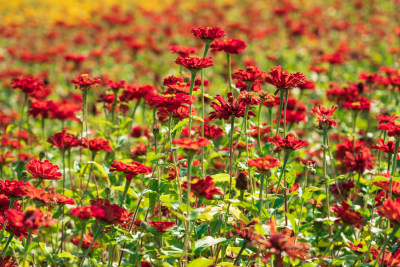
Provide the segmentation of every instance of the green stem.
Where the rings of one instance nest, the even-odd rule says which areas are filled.
[[[231,54],[229,53],[227,53],[227,57],[228,73],[228,78],[229,92],[232,92],[232,84],[231,69]]]
[[[278,121],[276,129],[276,133],[279,134],[279,130],[281,119],[281,115],[283,107],[283,106],[284,91],[280,89],[280,103],[278,115]]]
[[[182,190],[180,184],[180,180],[178,174],[176,160],[174,152],[172,150],[172,133],[171,135],[172,127],[172,113],[169,113],[168,130],[168,134],[170,149],[172,156],[174,169],[176,178],[177,186],[179,194],[178,193],[179,200],[179,204],[183,203],[182,202]]]
[[[262,210],[263,204],[262,206],[263,200],[263,191],[264,185],[265,175],[260,175],[260,180],[261,178],[260,184],[259,201],[260,201],[259,206],[259,217],[262,222]]]
[[[190,90],[190,100],[192,100],[193,90],[194,85],[195,81],[196,74],[195,72],[191,72]],[[189,138],[191,138],[192,121],[192,114],[193,104],[190,104],[189,121]]]
[[[285,97],[284,112],[284,132],[283,137],[287,136],[286,135],[286,126],[287,122],[286,117],[287,106],[288,100],[289,91],[287,90],[285,90]]]
[[[397,156],[400,143],[400,141],[396,139],[395,143],[395,147],[393,155],[393,160],[392,171],[390,176],[389,191],[389,195],[391,199],[392,197],[392,178],[395,173],[397,164]]]
[[[274,208],[275,201],[277,197],[277,194],[280,188],[283,175],[285,171],[288,160],[290,155],[290,151],[286,150],[285,153],[283,164],[280,175],[278,181],[277,187],[274,195],[274,199],[272,203],[271,207]]]
[[[259,148],[261,156],[262,155],[262,151],[261,138],[261,131],[260,127],[261,123],[261,110],[264,102],[261,102],[259,106],[258,115],[257,127],[258,131],[257,133]]]
[[[341,228],[338,230],[330,243],[327,247],[323,254],[322,254],[323,256],[326,255],[332,245],[340,235],[342,233],[346,226],[345,224],[342,224]]]
[[[390,240],[391,239],[393,238],[395,234],[398,230],[399,227],[396,225],[395,225],[392,231],[392,232],[389,237],[387,237],[383,246],[374,264],[375,267],[377,265],[379,260],[381,258],[382,252],[383,254]],[[383,258],[382,261],[384,261]]]
[[[1,256],[3,257],[5,254],[9,246],[9,245],[11,242],[14,236],[14,235],[15,234],[11,233],[3,250],[2,251]]]
[[[228,198],[231,198],[232,185],[233,177],[233,167],[232,169],[233,163],[233,140],[234,124],[235,116],[232,115],[231,117],[231,121],[230,138],[229,148],[230,158],[229,170],[230,180],[229,189]]]
[[[19,125],[18,142],[22,141],[21,140],[21,133],[23,121],[24,113],[24,109],[27,103],[28,99],[28,95],[29,94],[25,93],[23,105],[21,109],[21,116]],[[18,146],[18,162],[22,161],[21,160],[21,146]]]
[[[244,250],[246,246],[246,242],[248,241],[244,240],[243,239],[243,243],[241,248],[234,262],[234,265],[236,265],[240,258],[242,253],[243,253]]]
[[[89,244],[89,248],[86,250],[81,262],[80,266],[84,266],[83,265],[85,261],[85,260],[89,254],[90,251],[96,239],[97,239],[101,232],[104,227],[105,226],[101,224],[96,232],[90,245]]]
[[[126,180],[125,186],[121,201],[120,202],[119,206],[123,206],[121,205],[123,204],[125,199],[131,183],[131,180]]]
[[[191,174],[192,160],[192,156],[188,157],[187,179],[187,199],[186,224],[186,230],[184,242],[184,251],[183,256],[184,254],[186,265],[188,262],[188,258],[187,254],[190,249],[189,250],[190,228],[190,203],[191,183]]]
[[[85,234],[86,228],[86,223],[87,223],[85,219],[82,223],[82,226],[81,237],[79,241],[78,248],[82,248],[81,247],[83,241],[83,238]]]

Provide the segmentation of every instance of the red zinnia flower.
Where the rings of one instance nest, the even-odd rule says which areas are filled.
[[[223,195],[222,190],[222,189],[218,187],[214,187],[214,182],[212,177],[207,175],[205,179],[200,179],[197,177],[192,177],[192,180],[198,180],[194,183],[191,183],[191,191],[195,193],[198,197],[204,197],[210,200],[213,199],[213,195]],[[187,184],[185,181],[182,185],[182,187],[187,188]]]
[[[181,46],[175,46],[173,45],[169,47],[169,49],[170,51],[178,54],[183,57],[187,57],[191,54],[195,54],[197,50],[196,48]]]
[[[73,147],[77,147],[81,145],[81,141],[75,136],[74,135],[67,133],[64,129],[64,131],[57,133],[52,137],[49,137],[47,141],[52,145],[62,150],[67,150]]]
[[[236,72],[232,74],[232,79],[234,79],[245,82],[246,84],[250,84],[256,82],[261,82],[265,80],[266,78],[266,73],[253,66],[248,66],[246,70],[241,69],[237,69],[235,70]]]
[[[216,39],[218,39],[226,36],[225,32],[219,27],[199,27],[201,28],[193,29],[192,28],[191,33],[196,37],[202,39],[204,42],[209,43],[210,43]]]
[[[29,94],[35,92],[33,91],[41,90],[45,86],[43,82],[36,78],[32,77],[22,77],[20,78],[13,78],[12,82],[13,88],[17,88],[22,90],[24,93]]]
[[[192,104],[192,100],[189,95],[182,93],[177,93],[179,94],[174,94],[162,95],[150,96],[152,97],[148,99],[148,103],[153,107],[160,108],[166,108],[168,112],[173,112],[173,110],[179,108],[181,105],[186,104]]]
[[[113,164],[111,164],[111,167],[110,172],[116,172],[116,171],[120,172],[124,172],[126,175],[126,180],[128,181],[132,180],[133,176],[136,176],[140,174],[145,174],[145,175],[149,174],[152,170],[152,168],[144,165],[141,163],[135,161],[129,162],[131,163],[126,163],[119,161],[114,160]]]
[[[363,97],[359,97],[359,99],[354,101],[347,101],[343,103],[343,107],[346,108],[354,110],[370,110],[370,103],[368,99],[369,98]]]
[[[175,224],[174,222],[164,221],[159,221],[157,222],[153,221],[149,221],[149,225],[158,232],[160,233],[164,233],[165,232],[169,229],[173,227]]]
[[[75,84],[75,88],[78,89],[78,88],[81,89],[81,90],[94,88],[102,84],[102,82],[100,78],[96,77],[92,79],[89,79],[89,75],[87,74],[83,74],[79,77],[75,78],[72,80],[71,79],[71,83]]]
[[[239,50],[243,50],[247,47],[245,42],[239,39],[235,39],[225,38],[227,39],[215,40],[215,42],[211,44],[210,48],[214,51],[223,51],[230,54],[238,54]]]
[[[82,239],[81,247],[87,249],[93,241],[93,237],[91,235],[87,234],[85,234]],[[71,242],[75,245],[78,246],[80,242],[81,238],[81,235],[79,235],[76,237],[71,238]],[[99,247],[99,243],[97,243],[96,241],[92,244],[92,248],[96,248]]]
[[[388,127],[388,136],[393,136],[396,140],[400,140],[400,122],[392,122],[394,123],[390,123]]]
[[[176,59],[175,63],[182,66],[186,68],[193,73],[197,72],[201,69],[206,68],[212,66],[214,66],[214,62],[212,61],[210,57],[208,58],[190,57],[183,57],[181,56]]]
[[[53,164],[47,160],[46,159],[44,162],[34,159],[25,165],[27,171],[35,178],[47,180],[58,180],[62,179],[62,175],[61,172],[56,172],[60,169],[59,168],[58,166]]]
[[[241,102],[243,102],[247,105],[257,105],[261,103],[261,101],[259,97],[254,95],[254,93],[252,92],[242,91],[239,95],[237,99]]]
[[[3,194],[11,198],[12,197],[22,197],[26,195],[27,195],[27,191],[31,189],[33,186],[28,182],[19,181],[15,180],[6,180],[4,181],[0,180],[0,194]]]
[[[382,76],[379,75],[375,73],[361,73],[359,76],[360,79],[366,81],[368,83],[373,83],[378,81],[382,79]]]
[[[318,123],[318,129],[328,128],[329,129],[336,127],[338,125],[337,121],[331,118],[331,116],[337,108],[337,107],[332,106],[331,108],[327,108],[318,106],[319,107],[314,107],[313,106],[312,111],[316,118]]]
[[[70,214],[81,219],[89,219],[92,217],[98,219],[103,219],[105,216],[104,210],[96,206],[86,206],[82,207],[77,207],[70,210]]]
[[[173,141],[173,144],[175,144],[182,148],[184,151],[188,156],[192,156],[202,147],[206,147],[210,142],[208,139],[200,137],[200,138],[196,140],[192,140],[191,138],[186,137],[184,138],[179,139],[175,138]]]
[[[301,149],[302,147],[310,145],[309,144],[309,142],[299,139],[292,133],[288,133],[286,137],[283,140],[278,133],[275,137],[270,137],[269,136],[268,141],[275,145],[278,149],[293,150]]]
[[[382,215],[390,220],[399,224],[400,224],[400,198],[398,198],[394,201],[390,198],[388,198],[384,201],[383,206],[379,207],[378,210]]]
[[[212,112],[209,115],[210,121],[217,118],[221,120],[222,119],[226,120],[230,119],[231,116],[234,116],[238,118],[243,117],[244,117],[246,108],[246,104],[242,101],[238,101],[238,99],[232,96],[232,93],[228,93],[228,101],[225,101],[223,97],[221,95],[217,95],[214,99],[218,101],[220,103],[214,102],[210,104],[211,105],[209,106],[216,110]],[[251,111],[252,107],[250,107],[248,112],[248,116],[255,116],[255,112]]]
[[[130,215],[130,213],[125,209],[115,204],[111,205],[109,200],[105,199],[97,199],[96,201],[91,199],[90,203],[92,206],[96,206],[99,208],[104,210],[105,217],[101,219],[100,220],[108,224],[111,224],[116,225],[121,224],[127,221]]]
[[[338,219],[334,222],[339,222],[341,221],[346,224],[355,225],[359,228],[361,226],[365,224],[365,218],[358,212],[352,209],[350,209],[350,205],[344,201],[341,202],[341,208],[338,204],[333,204],[334,207],[332,209],[340,219]]]
[[[49,116],[50,111],[51,111],[56,108],[56,104],[52,101],[41,100],[39,101],[32,102],[31,106],[29,108],[29,114],[33,116],[34,117],[38,117],[40,114],[42,118],[48,118]]]
[[[378,119],[378,125],[379,123],[378,130],[387,130],[389,129],[391,124],[395,122],[399,117],[397,115],[393,114],[391,116],[385,115],[375,115],[374,113],[375,118]]]
[[[299,72],[295,73],[291,73],[286,70],[282,71],[280,65],[276,65],[276,67],[275,68],[271,68],[271,70],[268,74],[265,79],[266,82],[276,87],[275,95],[277,94],[280,89],[291,89],[295,88],[299,85],[305,83],[306,79],[305,75]]]
[[[382,151],[382,152],[391,154],[394,153],[395,146],[395,142],[391,141],[389,141],[385,144],[383,139],[379,137],[376,138],[378,145],[372,145],[372,148],[375,149]]]
[[[374,158],[371,153],[369,149],[366,147],[360,151],[353,154],[354,153],[348,152],[345,153],[345,157],[341,160],[343,161],[341,166],[340,167],[341,171],[347,172],[352,171],[354,171],[358,173],[367,170],[371,170],[373,169],[374,161],[373,163]]]
[[[50,197],[52,197],[52,201],[56,204],[63,205],[74,205],[75,203],[74,199],[63,195],[58,194],[54,194]]]
[[[88,145],[86,138],[83,138],[82,143],[84,147],[88,147],[89,144],[89,149],[96,152],[102,150],[109,152],[110,152],[113,150],[111,146],[110,145],[110,140],[106,140],[102,138],[98,137],[97,138],[93,138],[89,140]]]
[[[256,167],[259,172],[264,174],[268,172],[273,168],[275,167],[279,167],[281,164],[278,159],[268,155],[264,156],[266,157],[262,157],[248,160],[248,166],[251,167]]]

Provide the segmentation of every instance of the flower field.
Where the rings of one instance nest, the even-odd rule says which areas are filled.
[[[185,266],[192,267],[215,266],[400,266],[400,112],[400,0],[259,1],[155,1],[80,1],[16,0],[0,8],[3,18],[0,33],[0,266]]]

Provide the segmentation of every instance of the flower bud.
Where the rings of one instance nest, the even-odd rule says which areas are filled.
[[[247,176],[248,176],[246,171],[241,171],[238,175],[236,179],[236,188],[241,191],[244,191],[249,189],[250,187],[250,183]]]

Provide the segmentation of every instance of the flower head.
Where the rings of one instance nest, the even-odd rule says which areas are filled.
[[[201,147],[206,147],[210,142],[208,139],[201,137],[196,140],[192,140],[191,138],[190,138],[187,137],[179,139],[175,138],[172,143],[177,145],[183,149],[185,153],[189,156],[194,156]]]
[[[275,167],[279,167],[281,164],[278,159],[272,157],[272,156],[267,155],[264,157],[262,157],[248,160],[248,166],[251,167],[256,167],[259,172],[264,174],[268,173],[271,169]]]
[[[149,174],[152,170],[152,168],[144,165],[141,163],[135,161],[129,162],[131,163],[126,163],[119,161],[114,160],[114,161],[111,165],[110,173],[111,172],[124,172],[126,175],[127,182],[128,181],[132,180],[133,176],[136,176],[140,174],[145,174],[145,175]]]
[[[400,198],[397,198],[395,201],[390,198],[388,198],[384,201],[383,206],[379,207],[378,210],[382,215],[390,220],[399,224],[400,224]]]
[[[53,136],[48,138],[48,142],[55,147],[59,148],[61,150],[68,150],[74,147],[78,147],[81,145],[81,141],[75,136],[71,134],[67,133],[65,130],[62,132],[57,133]]]
[[[327,108],[318,106],[319,107],[314,107],[313,106],[312,111],[318,123],[318,129],[322,129],[325,128],[330,129],[335,127],[338,125],[337,121],[331,118],[331,116],[337,108],[337,107],[332,106],[331,108]]]
[[[228,93],[228,98],[227,102],[221,95],[217,95],[214,99],[218,101],[220,103],[214,102],[209,105],[216,111],[214,111],[209,114],[209,118],[212,120],[217,118],[221,120],[222,119],[227,120],[232,116],[234,116],[238,118],[243,117],[245,116],[246,104],[244,101],[238,101],[238,99],[234,97],[233,97],[231,93]],[[250,107],[248,112],[248,116],[255,116],[255,112],[251,111],[252,107]]]
[[[19,78],[13,78],[12,83],[13,88],[16,88],[22,90],[24,93],[29,94],[39,90],[42,90],[45,85],[43,82],[36,78],[32,77],[23,77]]]
[[[78,89],[85,90],[94,88],[102,84],[102,82],[100,78],[96,77],[92,79],[90,79],[88,74],[82,74],[81,76],[77,77],[76,77],[70,82],[74,84],[76,89]]]
[[[201,28],[193,29],[192,28],[191,33],[196,37],[202,40],[207,43],[211,43],[212,42],[216,39],[218,39],[226,36],[225,32],[219,27],[199,27]]]
[[[85,220],[92,218],[92,217],[98,219],[103,219],[105,216],[104,210],[96,206],[85,206],[83,207],[77,207],[70,210],[70,214],[78,218],[83,219],[87,219]]]
[[[182,66],[186,68],[193,73],[195,73],[199,71],[200,69],[207,68],[211,66],[214,66],[214,62],[210,59],[212,58],[200,58],[195,56],[193,57],[184,57],[180,56],[176,59],[175,63]]]
[[[58,172],[59,168],[57,165],[54,165],[46,159],[44,162],[34,159],[29,162],[29,163],[25,165],[26,170],[33,176],[33,178],[41,179],[46,180],[58,180],[62,179],[62,175],[61,172]]]
[[[227,39],[216,40],[212,43],[210,47],[212,51],[222,51],[231,54],[238,54],[239,50],[243,50],[247,47],[245,42],[243,40],[226,38]]]
[[[166,221],[156,221],[158,222],[153,221],[149,221],[149,225],[158,232],[161,233],[167,232],[166,231],[174,226],[175,226],[175,224],[174,222]]]
[[[85,137],[82,140],[82,145],[85,147],[89,147],[89,150],[96,152],[102,150],[109,152],[110,152],[113,150],[111,146],[110,145],[110,140],[106,140],[102,138],[98,137],[88,140],[90,141],[88,143]]]
[[[291,89],[295,88],[299,85],[305,83],[306,79],[305,75],[299,72],[295,73],[291,73],[286,70],[282,71],[280,65],[278,65],[274,67],[276,68],[271,68],[271,71],[267,73],[267,75],[265,79],[266,82],[276,87],[277,89],[275,93],[275,95],[277,94],[280,89]]]
[[[253,66],[249,66],[245,69],[247,70],[240,69],[236,69],[234,74],[233,72],[232,77],[232,79],[236,79],[237,80],[242,81],[248,84],[248,83],[261,82],[265,80],[266,76],[265,72],[264,72]]]
[[[286,137],[283,140],[278,133],[275,137],[271,137],[267,140],[279,148],[277,149],[294,150],[301,149],[302,147],[310,145],[308,144],[310,143],[304,140],[300,139],[299,139],[292,133],[288,133]]]
[[[337,205],[338,204],[333,204],[334,207],[332,209],[340,219],[336,220],[336,222],[342,221],[344,223],[352,225],[357,225],[355,226],[359,227],[365,224],[365,218],[358,212],[350,208],[350,205],[344,201],[342,201],[341,206]]]
[[[193,180],[197,181],[195,183],[191,182],[191,191],[195,193],[198,197],[204,197],[210,200],[213,199],[214,194],[215,195],[222,195],[222,189],[218,187],[214,187],[214,182],[212,177],[207,175],[205,179],[200,179],[197,177],[192,177],[192,181]],[[186,182],[181,185],[185,188],[187,188],[187,184]]]
[[[108,224],[118,225],[119,224],[125,223],[128,219],[130,215],[130,213],[125,209],[115,204],[110,204],[110,201],[106,199],[98,199],[96,200],[91,200],[90,203],[93,206],[95,206],[103,210],[105,216],[101,219],[100,220]]]

